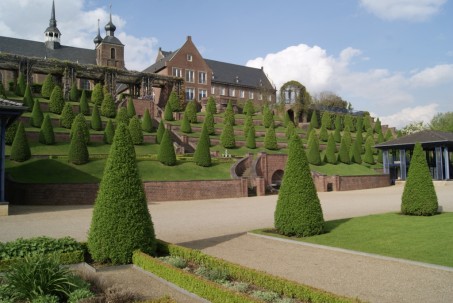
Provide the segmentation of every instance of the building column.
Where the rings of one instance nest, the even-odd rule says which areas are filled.
[[[448,180],[450,179],[449,162],[450,164],[449,157],[449,152],[448,147],[444,147],[444,156],[445,174],[445,179]]]
[[[442,147],[438,146],[436,147],[435,148],[435,159],[436,167],[435,178],[438,180],[443,180],[443,162]]]
[[[384,174],[388,174],[390,173],[389,166],[389,150],[385,149],[384,151],[383,149],[383,170]]]
[[[406,180],[407,174],[406,175],[407,167],[406,151],[405,149],[401,149],[399,150],[400,166],[400,179],[402,180]]]

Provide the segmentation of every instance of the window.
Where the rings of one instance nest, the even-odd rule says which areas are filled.
[[[195,94],[195,89],[193,88],[186,88],[186,101],[194,100]]]
[[[240,98],[245,98],[245,91],[244,90],[240,90]]]
[[[272,102],[272,95],[268,95],[268,101],[271,102]]]
[[[203,100],[201,99],[207,98],[207,90],[201,89],[199,89],[198,101],[199,100]]]
[[[262,100],[263,98],[263,97],[262,93],[259,93],[258,98],[258,100]]]
[[[253,91],[249,91],[249,99],[254,99],[254,92]]]
[[[111,48],[111,59],[115,59],[116,55],[116,53],[115,48]]]
[[[80,88],[83,90],[90,90],[91,88],[90,81],[87,79],[82,79],[81,77],[80,82]]]
[[[186,80],[185,78],[186,82],[188,82],[193,83],[194,81],[194,76],[195,72],[192,70],[186,70]]]
[[[221,87],[220,90],[220,95],[226,95],[226,89],[223,87]]]
[[[187,54],[187,61],[192,62],[192,55],[191,54]]]
[[[236,93],[236,92],[235,88],[229,88],[229,96],[234,97],[235,97]]]
[[[206,84],[207,82],[206,73],[204,72],[200,72],[198,73],[199,77],[198,82],[201,84]]]
[[[214,87],[216,86],[212,86],[211,89],[211,94],[214,95],[215,95],[216,88]]]
[[[176,77],[180,77],[184,76],[182,74],[182,70],[181,68],[173,67],[172,70],[172,76]]]

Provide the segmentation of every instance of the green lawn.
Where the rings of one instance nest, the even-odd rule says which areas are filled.
[[[373,175],[377,174],[373,169],[363,165],[355,164],[357,163],[351,164],[347,164],[341,163],[335,164],[326,164],[328,163],[318,166],[310,165],[310,169],[319,173],[327,175],[355,176],[360,175]]]
[[[303,238],[291,238],[292,240],[342,248],[393,257],[453,267],[453,213],[444,213],[429,217],[405,216],[393,213],[384,214],[330,221],[326,222],[326,234]],[[255,231],[256,233],[281,237],[268,229]]]
[[[32,159],[25,162],[19,163],[11,161],[6,161],[6,172],[15,181],[27,183],[92,183],[101,181],[106,159],[92,159],[89,163],[82,165],[75,165],[68,163],[66,159]],[[167,181],[190,180],[207,180],[230,179],[230,167],[235,162],[218,163],[214,163],[213,166],[206,168],[198,166],[194,162],[184,161],[178,161],[176,166],[169,167],[161,164],[160,162],[152,160],[139,160],[137,162],[141,177],[143,181]]]

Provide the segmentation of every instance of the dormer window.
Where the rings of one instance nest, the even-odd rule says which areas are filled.
[[[192,55],[191,54],[187,54],[187,61],[192,62]]]

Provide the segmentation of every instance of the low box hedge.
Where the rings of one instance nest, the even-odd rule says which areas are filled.
[[[47,255],[51,256],[55,256],[55,257],[62,265],[66,265],[80,263],[85,261],[84,254],[86,253],[82,250],[76,250],[78,251],[66,252],[60,252],[62,253],[57,252],[49,254]],[[23,258],[13,258],[15,259],[0,260],[0,272],[4,272],[10,266],[16,262],[22,259]]]

